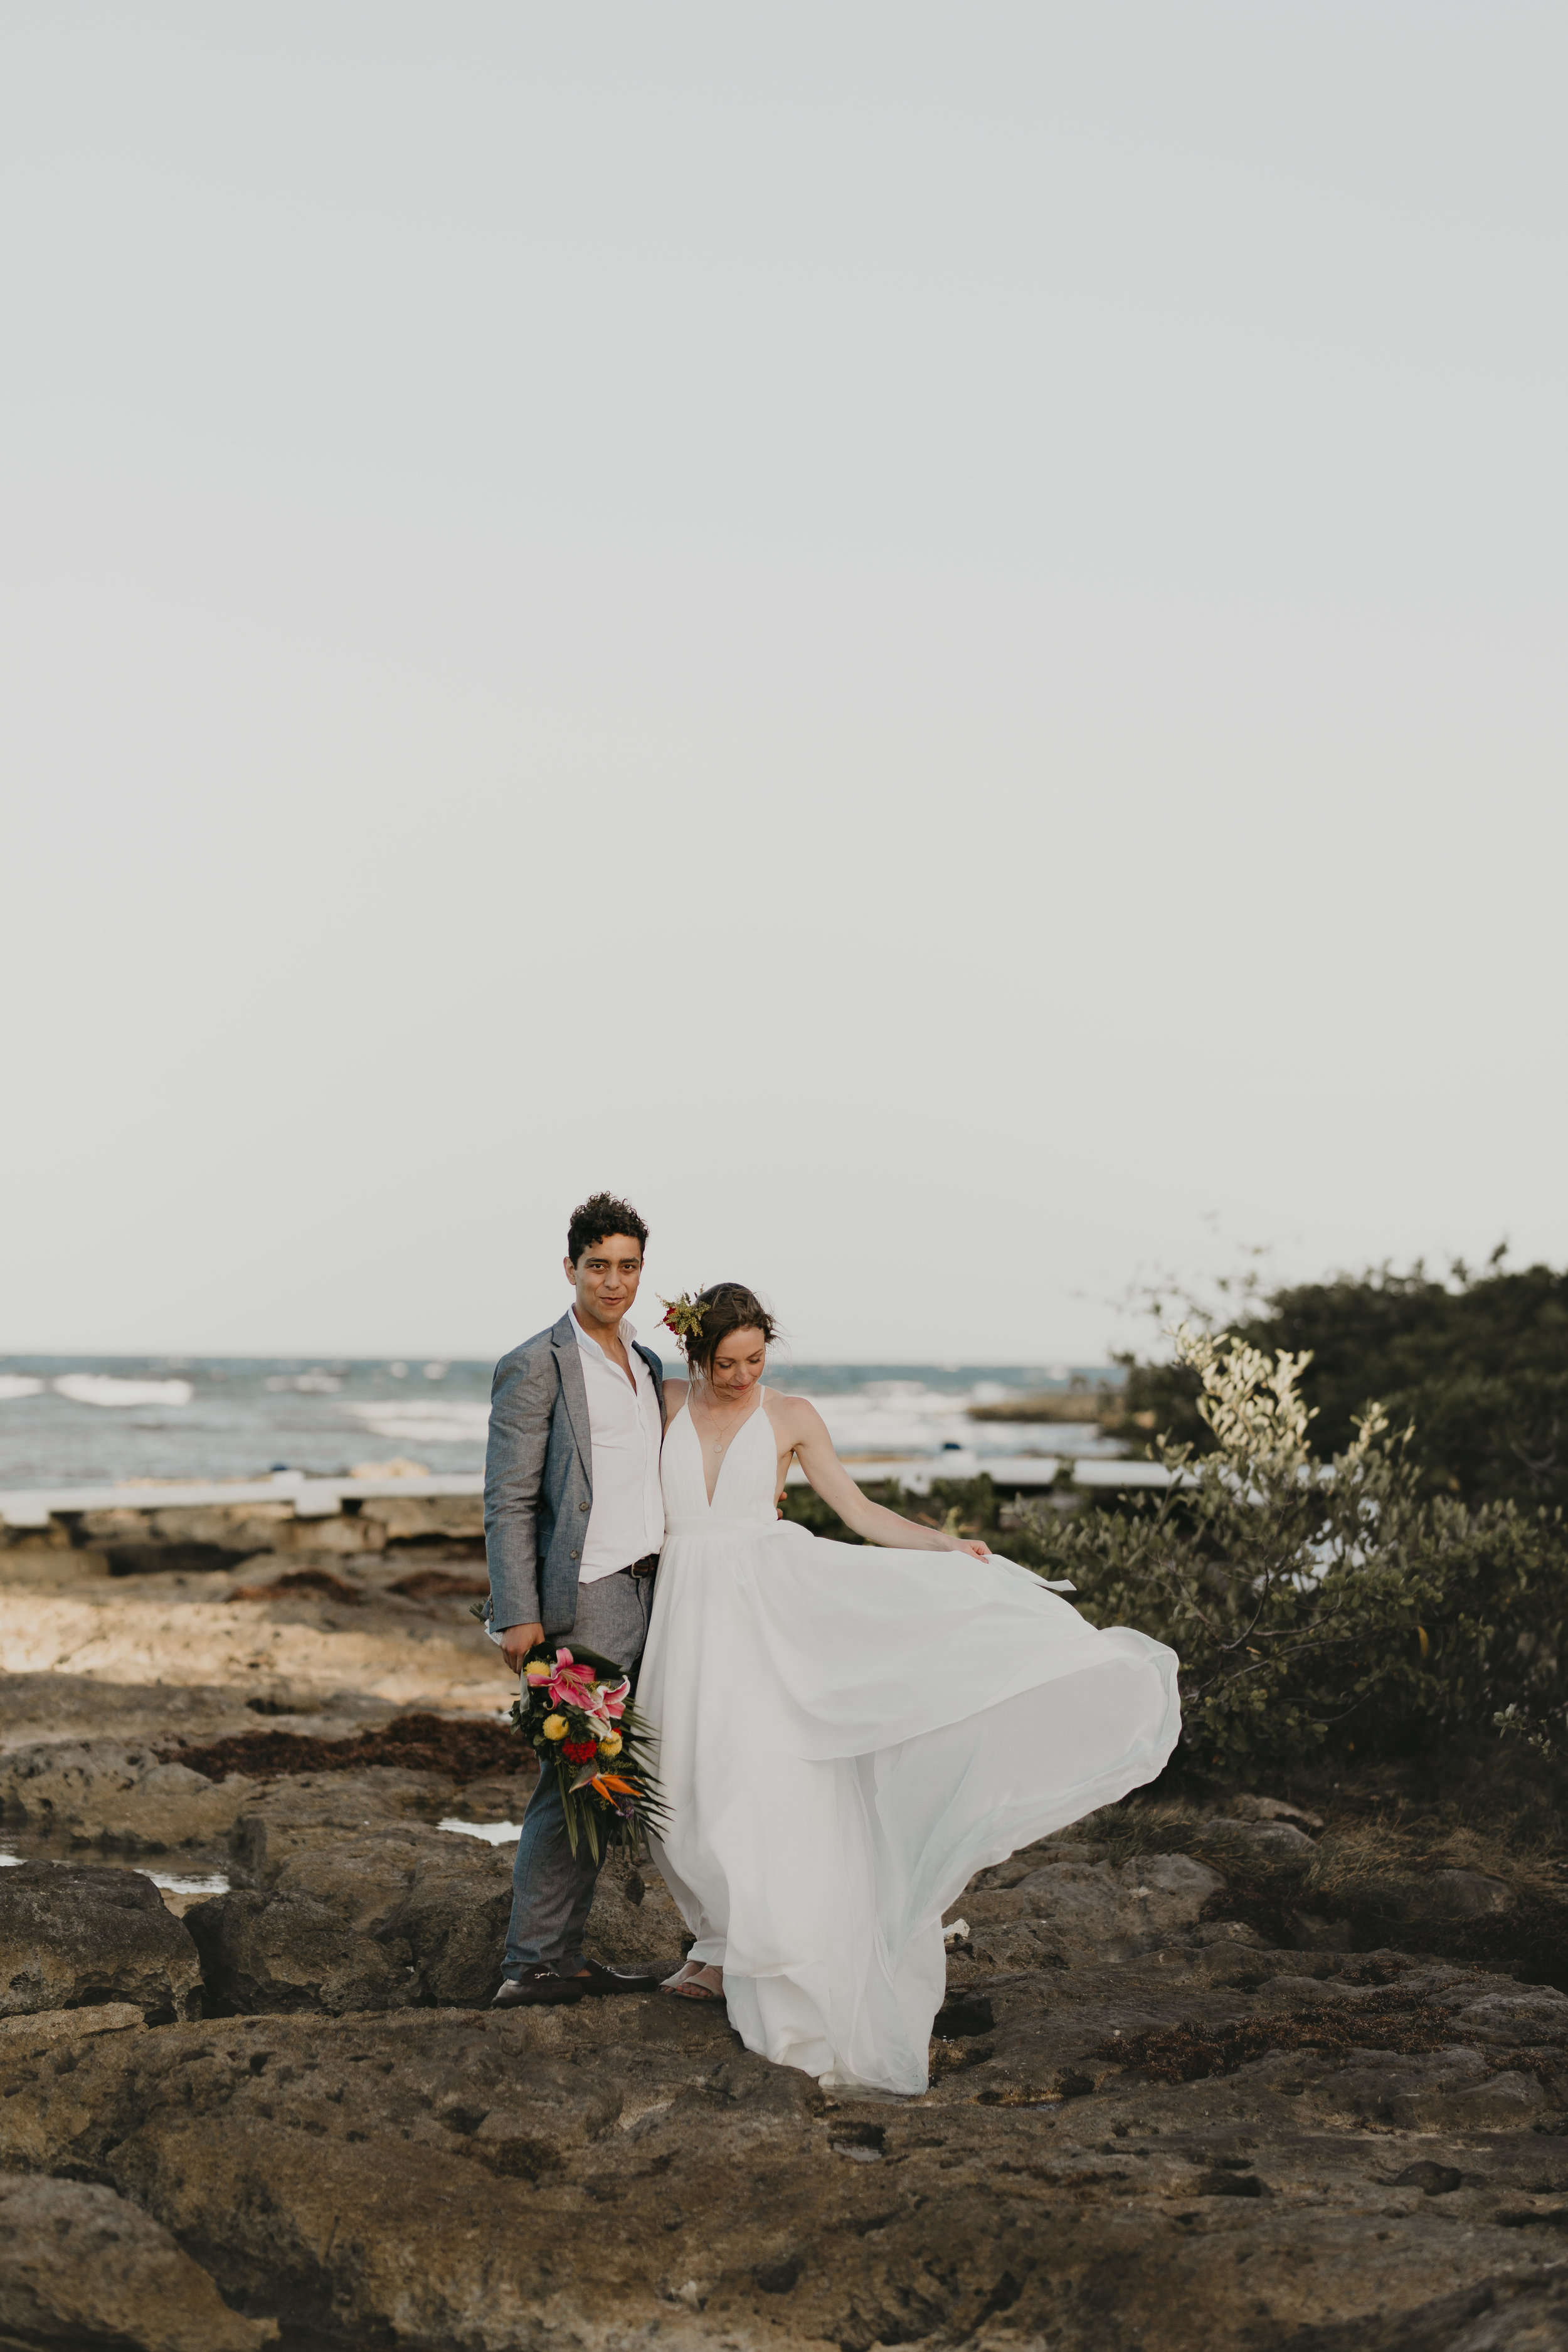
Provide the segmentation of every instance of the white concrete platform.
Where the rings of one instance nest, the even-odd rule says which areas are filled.
[[[378,1478],[320,1478],[291,1471],[248,1482],[139,1482],[115,1486],[0,1490],[0,1523],[17,1529],[46,1528],[55,1517],[126,1509],[150,1514],[167,1510],[288,1504],[298,1519],[323,1518],[340,1515],[346,1500],[478,1497],[484,1492],[483,1473]],[[1074,1484],[1089,1488],[1163,1488],[1169,1475],[1159,1464],[1094,1457],[1039,1455],[989,1456],[964,1450],[885,1460],[847,1462],[845,1466],[860,1486],[896,1480],[910,1494],[925,1495],[934,1480],[971,1478],[984,1473],[1005,1493],[1042,1490],[1052,1486],[1064,1465],[1069,1465]],[[786,1482],[792,1486],[807,1484],[800,1466],[792,1464]]]
[[[296,1518],[327,1517],[340,1514],[344,1501],[397,1497],[453,1497],[483,1495],[483,1473],[383,1478],[319,1478],[290,1471],[251,1482],[139,1482],[116,1486],[0,1491],[0,1523],[17,1528],[46,1528],[53,1516],[127,1509],[146,1512],[202,1507],[238,1508],[258,1504],[290,1504]]]

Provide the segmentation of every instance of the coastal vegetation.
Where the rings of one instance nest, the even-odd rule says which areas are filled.
[[[1409,1437],[1371,1400],[1327,1460],[1312,1447],[1314,1412],[1303,1394],[1304,1356],[1184,1326],[1174,1335],[1173,1367],[1196,1386],[1195,1412],[1209,1443],[1160,1436],[1152,1449],[1171,1477],[1163,1493],[1134,1492],[1065,1513],[1022,1503],[1011,1514],[1035,1568],[1073,1580],[1094,1622],[1132,1622],[1169,1642],[1182,1658],[1186,1750],[1202,1767],[1245,1779],[1317,1757],[1413,1753],[1460,1739],[1520,1733],[1544,1751],[1561,1740],[1567,1688],[1561,1640],[1568,1601],[1568,1535],[1561,1509],[1433,1491]]]
[[[1568,1278],[1541,1268],[1505,1276],[1495,1265],[1479,1278],[1458,1270],[1452,1287],[1386,1273],[1280,1293],[1229,1333],[1182,1324],[1164,1363],[1129,1366],[1129,1406],[1160,1420],[1143,1451],[1170,1474],[1163,1491],[1075,1488],[1068,1473],[1043,1501],[1006,1496],[987,1477],[943,1483],[896,1507],[986,1539],[1042,1576],[1073,1580],[1076,1604],[1094,1623],[1131,1623],[1168,1643],[1181,1657],[1185,1730],[1176,1770],[1237,1783],[1405,1759],[1495,1753],[1503,1739],[1554,1784],[1568,1764],[1568,1525],[1559,1487],[1559,1431],[1568,1378]],[[789,1515],[816,1525],[823,1507],[791,1495]],[[1284,1346],[1280,1335],[1324,1339],[1326,1368],[1310,1346]],[[1397,1412],[1377,1395],[1378,1376],[1389,1377]],[[1436,1428],[1425,1442],[1416,1412],[1429,1407]]]
[[[1351,1443],[1358,1417],[1375,1400],[1394,1430],[1407,1431],[1406,1455],[1425,1493],[1456,1495],[1471,1507],[1510,1499],[1525,1509],[1568,1505],[1568,1273],[1540,1265],[1508,1271],[1500,1247],[1479,1273],[1458,1262],[1441,1280],[1418,1263],[1403,1273],[1387,1266],[1261,1293],[1247,1279],[1222,1287],[1222,1316],[1189,1296],[1181,1299],[1182,1318],[1212,1328],[1222,1319],[1237,1339],[1269,1355],[1283,1350],[1300,1360],[1300,1391],[1312,1416],[1306,1444],[1312,1458],[1325,1463]],[[1125,1357],[1124,1411],[1150,1431],[1207,1453],[1217,1442],[1199,1406],[1203,1385],[1195,1365],[1163,1349],[1152,1358]]]

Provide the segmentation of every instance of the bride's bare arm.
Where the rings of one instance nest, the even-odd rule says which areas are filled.
[[[770,1399],[775,1430],[783,1445],[793,1449],[813,1487],[853,1532],[875,1545],[910,1549],[962,1550],[982,1559],[990,1557],[988,1547],[979,1540],[968,1540],[919,1524],[868,1499],[839,1461],[820,1415],[809,1402],[802,1398]]]

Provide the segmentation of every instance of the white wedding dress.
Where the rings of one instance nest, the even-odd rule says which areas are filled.
[[[656,1857],[694,1939],[691,1958],[722,1965],[730,2020],[749,2049],[820,2077],[913,2095],[927,2087],[930,2031],[945,1988],[942,1918],[974,1872],[1155,1777],[1180,1731],[1175,1654],[1131,1628],[1095,1629],[1027,1570],[1001,1558],[831,1543],[775,1517],[775,1438],[760,1396],[730,1444],[709,1504],[700,1438],[684,1406],[669,1425],[661,1459],[667,1531],[637,1701],[658,1738],[658,1766],[670,1819]]]

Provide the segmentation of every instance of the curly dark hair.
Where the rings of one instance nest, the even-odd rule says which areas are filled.
[[[749,1286],[729,1282],[713,1285],[699,1294],[695,1303],[703,1309],[701,1333],[685,1336],[679,1342],[692,1375],[710,1374],[714,1355],[720,1344],[735,1331],[745,1328],[760,1329],[766,1343],[771,1345],[777,1335],[777,1323]]]
[[[646,1253],[648,1232],[646,1223],[627,1202],[607,1192],[598,1192],[573,1211],[568,1229],[566,1255],[574,1266],[585,1249],[613,1235],[623,1234],[636,1239]]]

